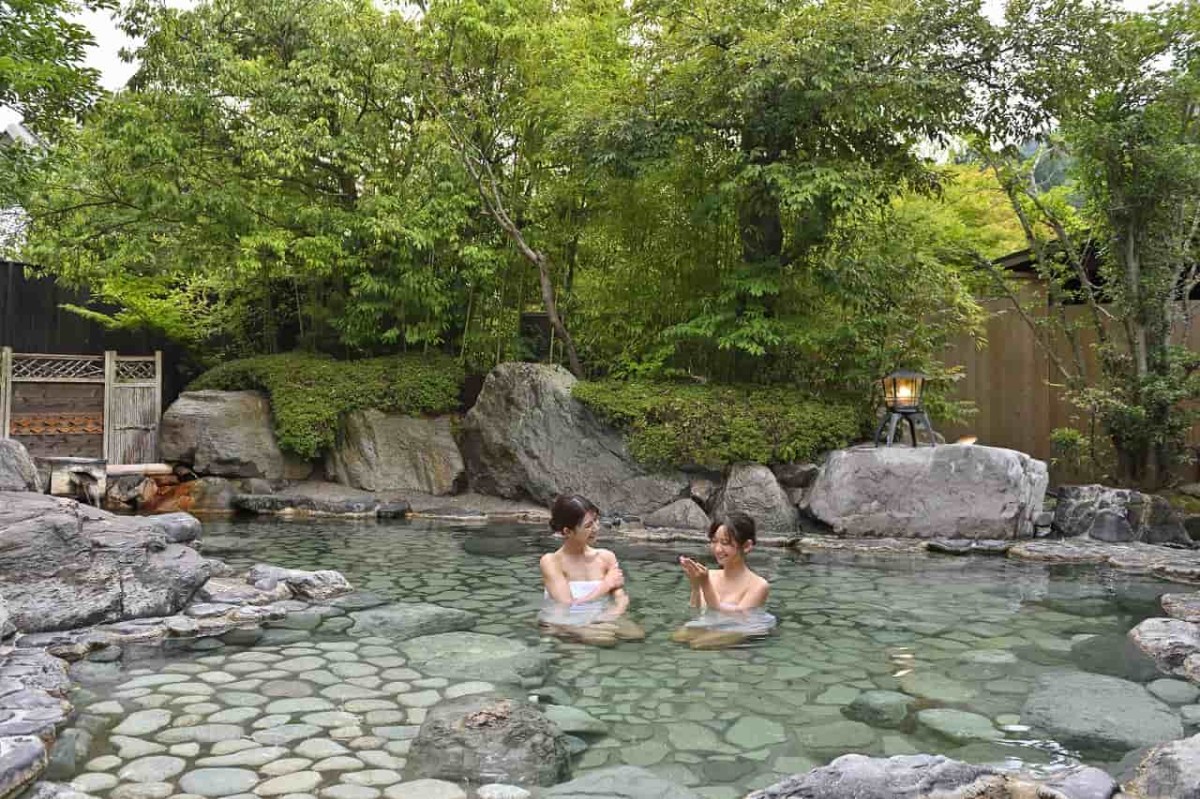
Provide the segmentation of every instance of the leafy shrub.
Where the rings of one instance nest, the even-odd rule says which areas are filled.
[[[577,382],[572,393],[601,419],[623,431],[632,455],[646,465],[656,467],[695,465],[717,468],[740,461],[771,463],[808,460],[829,449],[843,447],[861,433],[866,422],[855,404],[828,401],[804,395],[793,388],[734,385],[686,384],[645,380]]]
[[[449,412],[458,408],[464,373],[456,360],[442,356],[393,356],[343,362],[318,354],[293,353],[234,360],[207,371],[189,385],[189,390],[262,390],[270,396],[277,438],[281,449],[309,460],[334,445],[339,418],[349,411],[369,408],[412,415]]]

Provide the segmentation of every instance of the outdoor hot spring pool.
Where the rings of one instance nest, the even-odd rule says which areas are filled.
[[[242,569],[263,561],[295,568],[340,570],[355,586],[394,601],[435,603],[477,614],[474,631],[520,641],[553,657],[542,685],[523,688],[544,702],[569,705],[595,717],[574,738],[573,774],[620,763],[645,767],[710,797],[735,797],[848,752],[871,754],[942,753],[967,761],[1048,770],[1079,761],[1112,766],[1123,752],[1070,749],[1020,718],[1022,707],[1038,678],[1065,671],[1100,672],[1147,684],[1160,677],[1147,662],[1128,656],[1124,634],[1143,618],[1160,614],[1156,598],[1173,587],[1165,582],[1090,568],[1067,569],[987,558],[807,556],[760,547],[751,555],[751,566],[773,582],[769,608],[780,620],[775,635],[741,649],[696,652],[668,638],[688,617],[686,580],[673,560],[680,551],[708,557],[699,544],[647,545],[601,537],[622,561],[633,602],[630,615],[647,630],[646,641],[600,649],[541,636],[534,621],[542,592],[536,559],[555,544],[535,526],[461,526],[426,522],[232,521],[205,524],[205,552]],[[337,799],[407,796],[392,786],[402,781],[411,737],[430,706],[443,698],[485,689],[480,673],[452,679],[432,674],[400,643],[348,633],[352,620],[341,611],[325,616],[310,611],[295,614],[257,639],[238,630],[225,640],[203,639],[166,659],[127,661],[122,673],[80,686],[73,699],[84,717],[116,717],[116,727],[96,735],[85,770],[58,778],[110,799],[163,799],[170,794],[282,796],[295,793]],[[916,723],[917,710],[951,708],[935,726]],[[1197,699],[1173,697],[1176,709]],[[871,690],[873,702],[854,701]]]

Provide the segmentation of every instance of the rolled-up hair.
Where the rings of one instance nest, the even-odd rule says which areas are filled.
[[[596,505],[586,498],[577,494],[561,494],[556,497],[552,506],[549,526],[556,534],[566,528],[574,529],[584,522],[589,513],[599,514],[599,510]]]
[[[733,511],[713,520],[708,531],[709,540],[713,539],[720,527],[726,527],[734,541],[740,546],[748,542],[756,542],[756,524],[754,519],[747,514],[741,512]]]

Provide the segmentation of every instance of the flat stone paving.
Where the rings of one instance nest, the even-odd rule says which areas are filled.
[[[308,795],[336,799],[376,799],[392,787],[396,796],[421,786],[403,779],[408,750],[428,707],[450,691],[455,695],[495,690],[491,683],[427,677],[406,667],[407,661],[388,638],[365,637],[350,640],[301,642],[224,651],[132,668],[107,690],[103,701],[79,702],[83,716],[118,721],[104,747],[109,752],[91,758],[70,781],[75,789],[97,795],[122,796],[138,785],[142,798],[156,792],[147,785],[165,785],[169,790],[203,797]],[[265,686],[286,686],[295,697],[272,700],[261,693]]]

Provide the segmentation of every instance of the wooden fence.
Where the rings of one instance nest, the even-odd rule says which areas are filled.
[[[115,330],[107,328],[88,318],[66,309],[68,305],[82,306],[105,312],[115,312],[116,308],[96,302],[87,290],[75,290],[58,285],[52,278],[36,276],[22,264],[0,260],[0,347],[11,347],[14,352],[74,355],[85,354],[101,357],[103,352],[111,350],[124,354],[150,357],[157,351],[163,351],[163,400],[168,406],[199,371],[199,364],[195,363],[184,348],[160,334],[146,330]]]
[[[102,356],[16,353],[9,347],[0,348],[0,437],[20,440],[35,457],[103,457],[111,464],[147,463],[157,461],[157,442],[163,395],[161,351],[151,356],[124,356],[108,350]]]
[[[978,412],[963,425],[935,424],[949,441],[963,435],[978,435],[979,443],[1021,450],[1043,460],[1051,459],[1050,434],[1057,427],[1081,427],[1085,421],[1065,397],[1060,377],[1047,355],[1038,345],[1033,331],[1007,298],[982,302],[989,315],[986,327],[987,346],[980,350],[972,337],[963,336],[956,340],[946,358],[947,364],[963,366],[966,377],[956,385],[954,398],[972,401]],[[1023,302],[1033,300],[1043,316],[1049,311],[1044,284],[1033,276],[1019,277],[1017,294]],[[1174,333],[1175,342],[1200,350],[1200,315],[1189,330],[1178,325]],[[1091,329],[1086,323],[1081,330],[1086,366],[1091,373],[1097,368]],[[1073,363],[1070,345],[1059,337],[1052,350],[1065,363]],[[1063,308],[1069,322],[1079,321],[1090,312],[1084,305]],[[1200,424],[1191,431],[1190,442],[1200,446]],[[1193,315],[1200,314],[1200,301],[1190,302]],[[1192,480],[1196,476],[1188,471],[1180,475]]]

